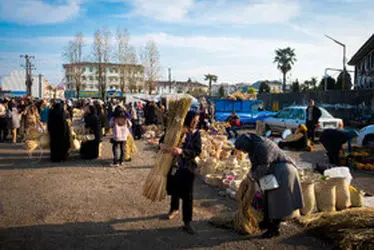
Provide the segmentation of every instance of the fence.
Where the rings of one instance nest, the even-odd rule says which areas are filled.
[[[333,116],[341,118],[346,122],[358,119],[358,118],[369,115],[373,115],[374,111],[374,89],[369,90],[360,90],[340,91],[338,90],[296,93],[278,94],[259,94],[257,98],[264,102],[264,107],[269,110],[281,109],[288,106],[295,105],[307,105],[309,99],[314,99],[318,106],[326,108]]]

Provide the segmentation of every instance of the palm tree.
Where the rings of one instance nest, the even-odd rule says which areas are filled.
[[[208,81],[209,81],[209,97],[211,96],[211,92],[212,82],[217,82],[218,78],[216,75],[211,74],[207,74],[206,76],[205,74],[205,79],[203,80]]]
[[[274,52],[276,53],[273,63],[277,63],[277,68],[282,72],[283,76],[283,92],[285,92],[286,88],[286,75],[292,68],[292,64],[293,66],[296,61],[296,55],[294,50],[289,47],[288,47],[284,49],[278,49]]]

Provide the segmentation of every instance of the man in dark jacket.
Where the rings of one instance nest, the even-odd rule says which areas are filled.
[[[310,99],[308,103],[309,104],[307,109],[306,110],[306,121],[308,140],[309,138],[312,142],[316,141],[314,140],[315,136],[315,129],[317,126],[320,118],[322,114],[320,109],[316,106],[313,99]]]

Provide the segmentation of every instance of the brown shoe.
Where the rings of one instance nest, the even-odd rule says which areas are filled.
[[[169,214],[167,216],[168,220],[172,220],[173,219],[178,215],[179,215],[179,210],[175,210],[171,212],[169,212]]]

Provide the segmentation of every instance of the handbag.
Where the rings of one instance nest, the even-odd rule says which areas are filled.
[[[261,190],[266,191],[274,190],[279,188],[279,184],[274,174],[268,174],[259,179],[259,182]]]

